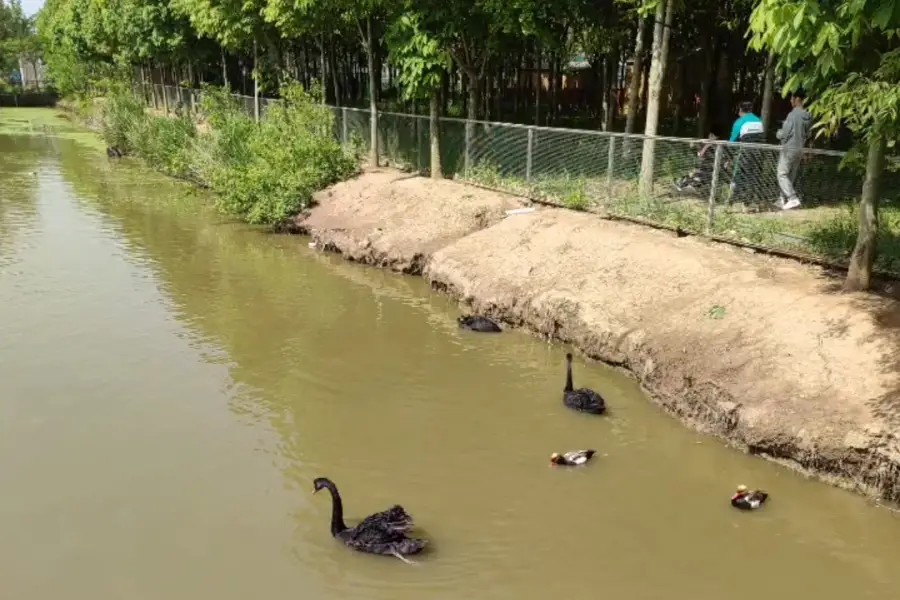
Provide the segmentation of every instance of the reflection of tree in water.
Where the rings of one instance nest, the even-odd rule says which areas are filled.
[[[13,260],[24,239],[39,226],[40,218],[37,203],[39,183],[35,175],[42,156],[48,149],[46,142],[38,137],[0,135],[0,266],[7,264]]]
[[[353,319],[356,311],[371,310],[371,295],[326,273],[326,266],[298,260],[295,253],[299,239],[261,234],[245,226],[219,222],[210,209],[205,211],[199,191],[124,161],[109,168],[107,159],[95,159],[82,149],[64,150],[60,155],[62,174],[82,200],[125,240],[131,258],[141,260],[153,270],[173,304],[177,318],[202,342],[210,342],[227,350],[231,375],[239,384],[232,410],[256,418],[268,418],[288,446],[294,432],[285,429],[287,423],[296,422],[291,403],[297,397],[297,370],[316,372],[319,359],[329,361],[346,353],[347,339],[335,339],[331,333],[339,319]],[[373,351],[365,341],[367,332],[361,331],[352,347],[363,353]]]

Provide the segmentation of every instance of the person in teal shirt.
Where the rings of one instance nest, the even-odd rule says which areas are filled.
[[[731,142],[739,142],[744,136],[751,135],[758,135],[763,133],[763,128],[761,119],[752,112],[752,102],[745,101],[740,103],[738,112],[739,118],[734,122],[729,140]]]
[[[761,186],[762,158],[758,149],[744,147],[740,146],[734,149],[734,154],[730,201],[748,201],[759,195],[765,186]],[[729,140],[731,142],[743,142],[760,143],[765,141],[762,120],[752,112],[752,102],[742,101],[738,108],[739,118],[734,122]]]

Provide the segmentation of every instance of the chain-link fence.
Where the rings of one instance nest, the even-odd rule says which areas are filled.
[[[862,190],[861,170],[842,167],[845,153],[809,148],[794,156],[782,157],[782,149],[776,145],[634,135],[444,118],[439,119],[440,160],[444,176],[576,210],[594,211],[779,251],[798,252],[840,261],[846,258],[855,237],[853,207]],[[427,174],[430,167],[430,121],[428,116],[378,112],[379,157],[398,167]],[[367,152],[370,146],[370,110],[333,107],[335,137]],[[137,90],[160,109],[165,101],[172,110],[192,110],[198,105],[201,92],[182,88],[138,85]],[[803,202],[799,210],[781,211],[785,179],[789,181]],[[885,173],[884,187],[887,207],[900,188],[900,178],[892,171]],[[896,262],[880,266],[900,271],[900,240],[891,237],[883,240],[897,256]],[[255,114],[254,97],[236,95],[251,116]],[[263,118],[266,106],[279,100],[259,98],[260,114]],[[785,168],[779,177],[779,161],[786,159]]]

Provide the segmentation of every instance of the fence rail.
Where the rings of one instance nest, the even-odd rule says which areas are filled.
[[[441,165],[444,176],[578,210],[592,210],[710,236],[809,259],[816,257],[842,263],[852,246],[851,201],[861,194],[862,178],[859,173],[840,168],[845,153],[818,149],[805,149],[791,176],[803,203],[801,210],[785,212],[776,207],[781,195],[776,172],[781,151],[780,146],[579,130],[446,118],[439,119]],[[393,165],[427,174],[430,166],[430,117],[378,111],[378,155]],[[369,151],[370,110],[332,106],[336,139]],[[202,93],[198,89],[137,85],[148,101],[179,110],[195,111]],[[888,171],[884,189],[891,195],[900,188],[900,178]],[[251,117],[256,114],[255,98],[235,94]],[[644,144],[654,145],[653,163],[641,164]],[[259,98],[259,118],[264,118],[268,106],[280,100]],[[896,264],[880,264],[881,270],[900,271],[900,243]]]

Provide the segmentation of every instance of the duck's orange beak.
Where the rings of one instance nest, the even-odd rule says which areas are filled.
[[[311,493],[316,494],[319,490],[319,488],[314,488],[313,492]]]

